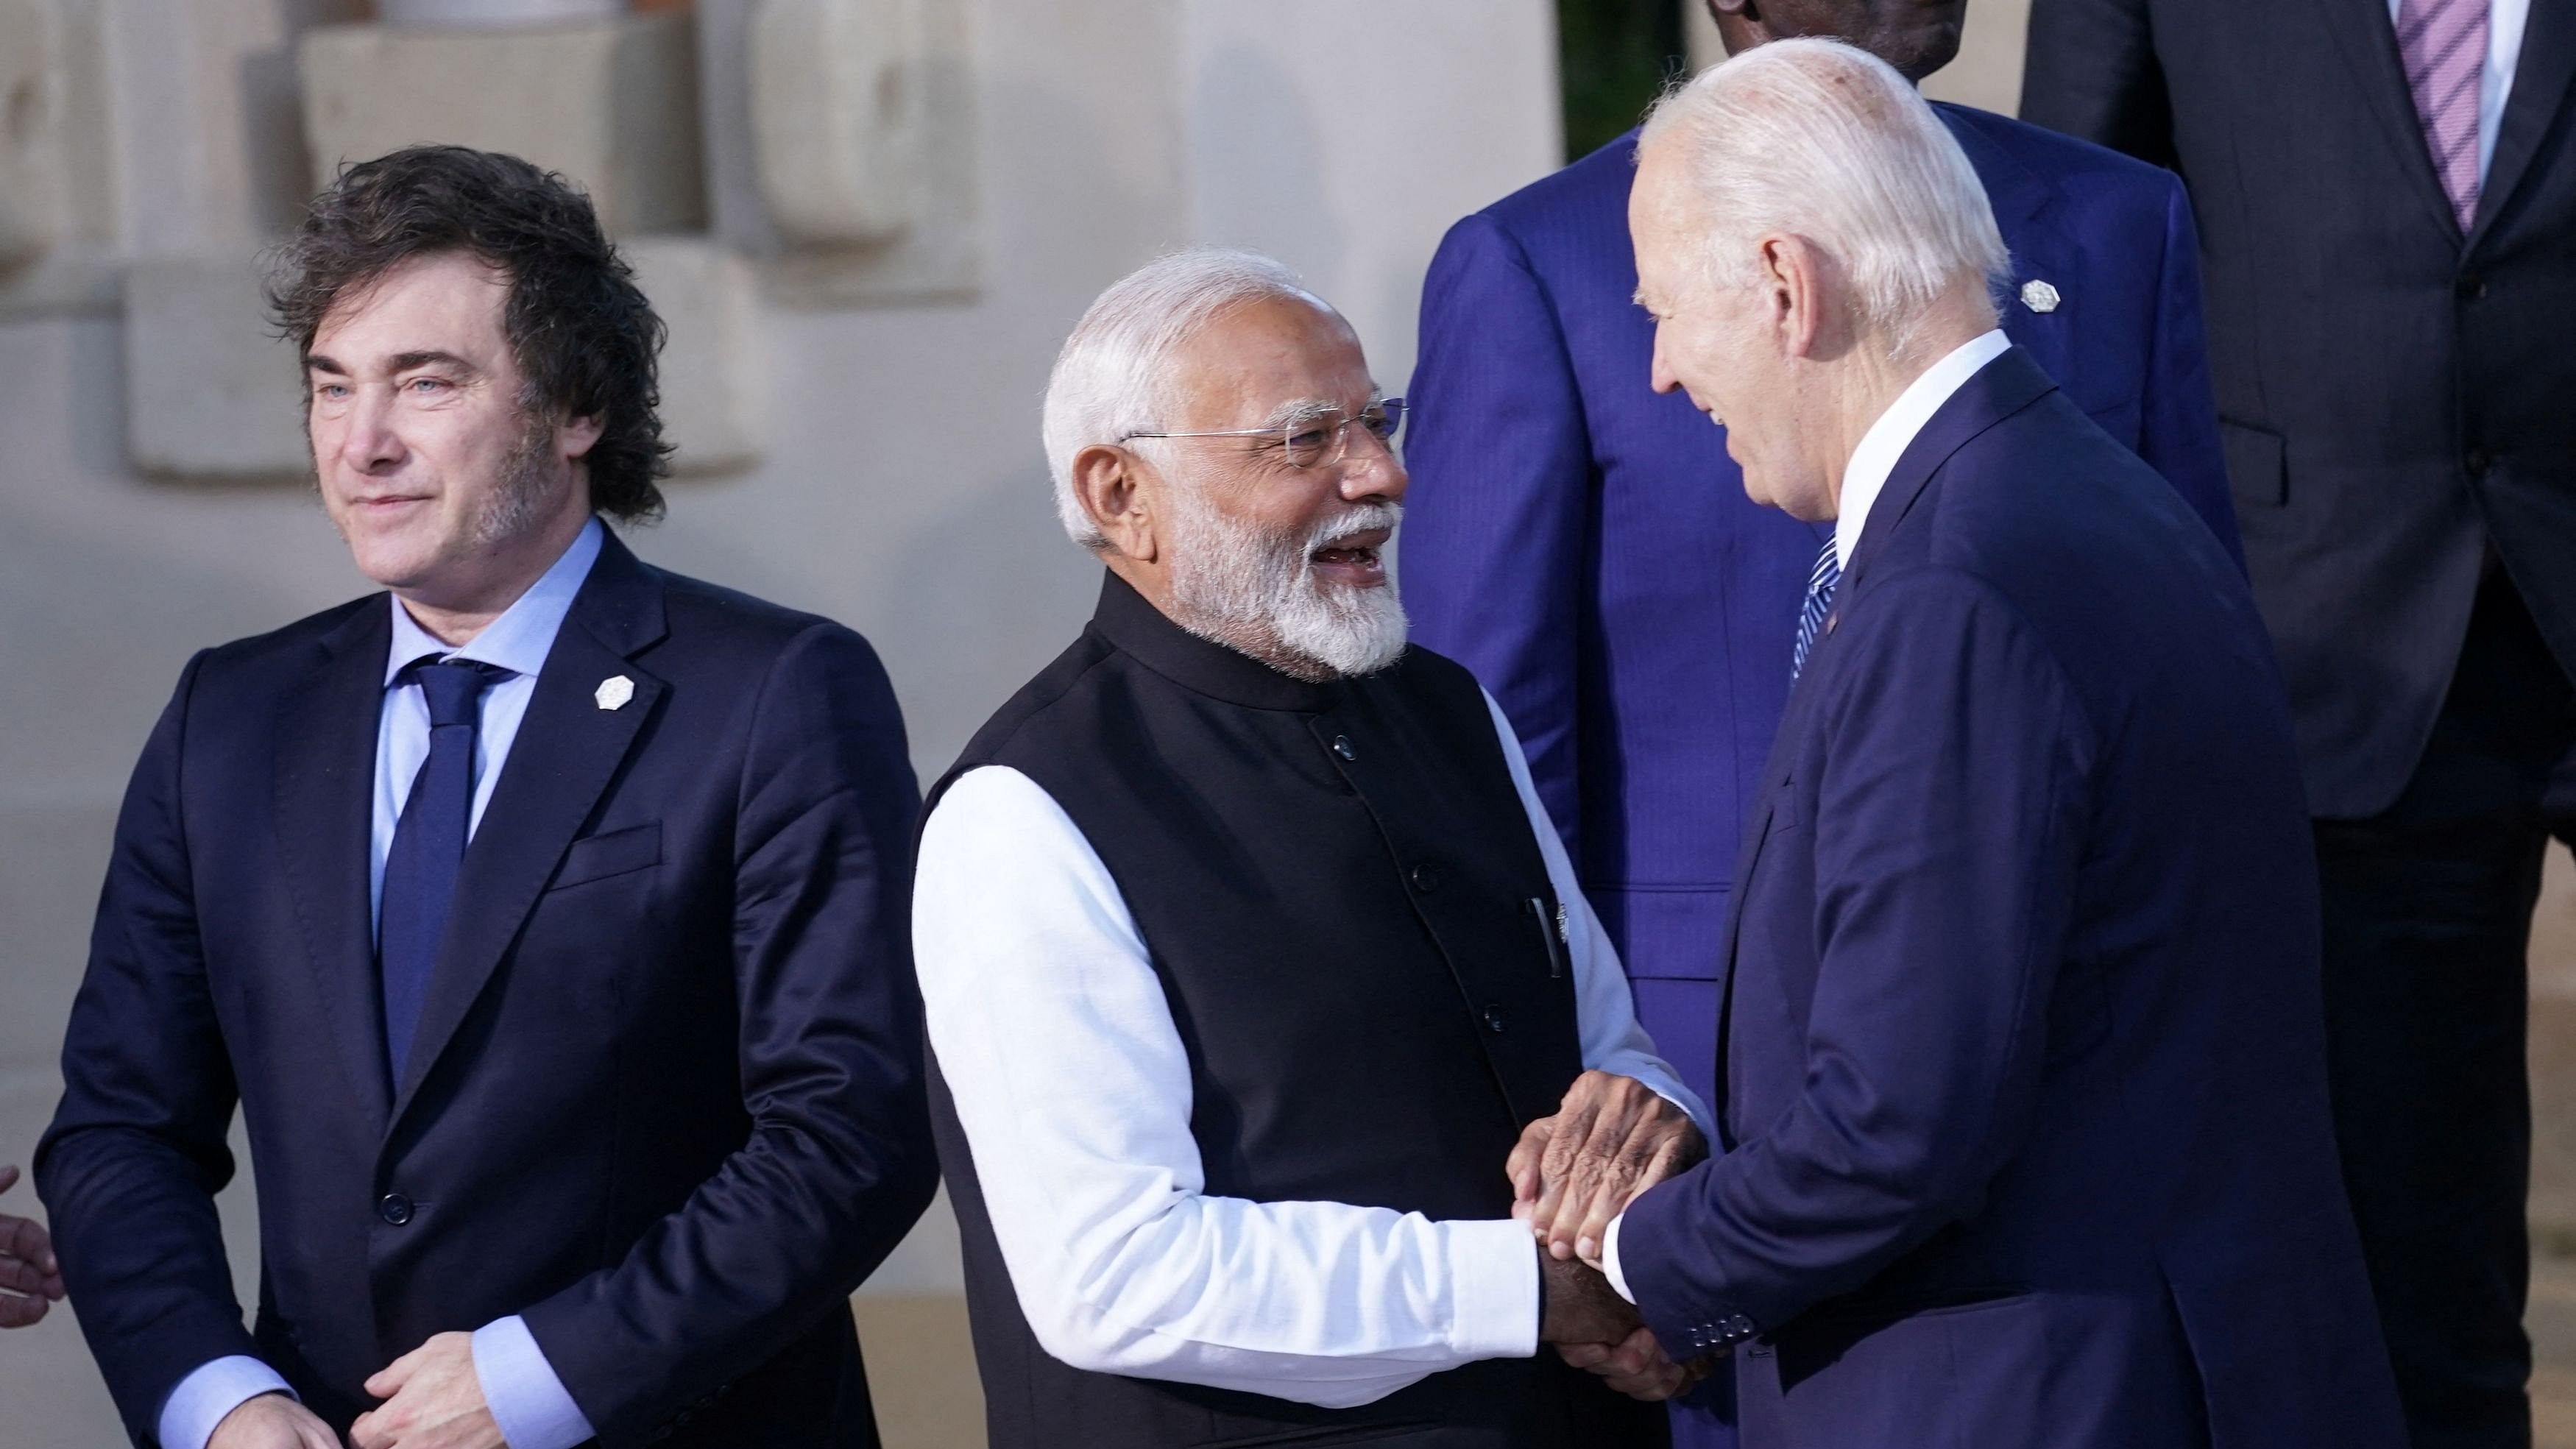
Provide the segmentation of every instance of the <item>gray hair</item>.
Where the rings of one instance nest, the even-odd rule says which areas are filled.
[[[2009,279],[2009,259],[1982,185],[1954,138],[1908,81],[1884,61],[1840,41],[1805,38],[1770,42],[1736,56],[1667,93],[1648,114],[1640,145],[1668,136],[1682,147],[1696,216],[1705,226],[1709,280],[1733,286],[1751,283],[1756,238],[1776,232],[1801,236],[1832,258],[1854,281],[1863,326],[1887,339],[1895,355],[1908,352],[1921,314],[1964,275],[1978,276],[1990,300]]]
[[[1043,407],[1043,438],[1061,523],[1076,543],[1097,551],[1108,544],[1086,514],[1074,489],[1073,461],[1085,447],[1119,443],[1133,433],[1162,430],[1178,391],[1169,363],[1180,347],[1223,313],[1242,303],[1278,298],[1321,304],[1280,262],[1250,251],[1199,247],[1161,256],[1111,285],[1091,305],[1067,339],[1050,376]]]

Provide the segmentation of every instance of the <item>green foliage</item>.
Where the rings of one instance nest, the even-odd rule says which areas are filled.
[[[1568,160],[1581,157],[1634,126],[1669,77],[1686,68],[1686,45],[1678,0],[1557,0],[1562,91]]]

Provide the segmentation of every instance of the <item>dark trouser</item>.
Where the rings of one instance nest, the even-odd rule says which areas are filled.
[[[2476,605],[2456,675],[2422,761],[2394,806],[2366,821],[2318,821],[2331,1088],[2343,1168],[2415,1449],[2527,1449],[2532,1437],[2525,1388],[2532,1356],[2521,1324],[2527,1295],[2530,1110],[2526,1071],[2527,945],[2548,837],[2568,821],[2548,800],[2553,771],[2576,741],[2576,696],[2501,568],[2491,568]]]

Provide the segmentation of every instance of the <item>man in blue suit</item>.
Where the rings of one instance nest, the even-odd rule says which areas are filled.
[[[916,1221],[936,1181],[904,924],[915,794],[895,700],[869,646],[845,628],[643,565],[604,526],[659,513],[655,356],[663,328],[578,192],[516,158],[431,146],[349,168],[286,245],[273,301],[306,366],[308,424],[322,503],[380,592],[190,661],[127,792],[63,1061],[67,1090],[35,1165],[82,1325],[135,1442],[170,1449],[337,1449],[568,1449],[577,1442],[861,1449],[877,1442],[847,1296]],[[234,1170],[225,1140],[238,1103],[254,1147],[262,1243],[257,1320],[243,1325],[211,1197]]]
[[[2339,1176],[2326,1097],[2315,873],[2285,691],[2242,572],[2191,508],[1999,331],[1990,287],[2008,268],[2001,236],[1963,151],[1897,71],[1845,44],[1797,39],[1739,55],[1660,106],[1645,126],[1631,214],[1644,305],[1656,320],[1653,384],[1723,419],[1750,499],[1827,530],[1791,631],[1791,696],[1762,775],[1728,920],[1718,934],[1719,1156],[1642,1192],[1605,1233],[1602,1266],[1673,1356],[1732,1355],[1744,1448],[1913,1449],[1928,1442],[1988,1449],[2378,1449],[2403,1442],[2393,1389]]]
[[[1426,279],[1406,457],[1415,483],[1400,563],[1418,640],[1471,666],[1523,738],[1539,790],[1633,979],[1639,1018],[1695,1091],[1710,1090],[1716,944],[1750,789],[1787,697],[1791,619],[1824,532],[1746,501],[1721,433],[1684,402],[1646,387],[1652,328],[1639,308],[1625,212],[1635,162],[1633,133],[1453,227]],[[2001,116],[1947,105],[1934,108],[1976,167],[2013,258],[2003,328],[2104,430],[2160,470],[2235,556],[2236,534],[2206,365],[2193,225],[2183,190],[2169,173]],[[1955,55],[1963,0],[1711,0],[1730,50],[1808,33],[1850,38],[1919,80]]]

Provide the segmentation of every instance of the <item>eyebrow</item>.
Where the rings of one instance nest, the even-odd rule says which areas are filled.
[[[1266,419],[1254,426],[1264,430],[1281,429],[1343,411],[1342,405],[1336,401],[1314,398],[1288,400],[1275,407]],[[1362,405],[1363,409],[1376,406],[1384,400],[1383,390],[1373,387],[1368,401]]]
[[[480,375],[481,369],[467,359],[442,350],[420,350],[397,354],[389,359],[391,371],[398,373],[430,366],[442,366],[472,375]],[[349,370],[332,358],[319,354],[306,354],[305,362],[306,370],[347,377]]]

